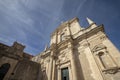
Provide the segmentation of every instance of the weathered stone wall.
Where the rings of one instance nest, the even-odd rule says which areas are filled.
[[[23,61],[19,61],[16,67],[13,72],[11,78],[10,76],[10,80],[42,80],[41,77],[41,69],[40,64],[30,61],[26,60],[21,60]]]
[[[41,77],[42,73],[41,75],[41,67],[39,63],[33,62],[29,60],[34,56],[28,54],[23,51],[23,50],[25,46],[23,46],[20,44],[16,42],[11,46],[8,46],[4,44],[0,43],[0,80],[42,80]],[[7,69],[7,66],[5,66],[6,64],[10,66]]]
[[[0,59],[0,67],[4,64],[8,63],[9,65],[10,63],[10,67],[4,78],[4,80],[8,80],[10,78],[8,77],[12,75],[11,74],[15,67],[18,61],[14,59],[8,57],[2,56]]]

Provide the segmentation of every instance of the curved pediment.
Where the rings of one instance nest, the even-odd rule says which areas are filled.
[[[94,52],[104,49],[106,49],[106,46],[102,44],[98,44],[100,45],[96,45],[92,50],[92,52]]]

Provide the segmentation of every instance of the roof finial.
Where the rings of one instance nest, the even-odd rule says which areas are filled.
[[[44,51],[46,51],[48,49],[48,45],[46,43]]]
[[[93,28],[97,27],[96,23],[87,17],[88,18],[86,18],[88,22],[91,27],[92,28]]]
[[[86,18],[89,24],[90,25],[94,23],[96,23],[90,19],[88,17]]]

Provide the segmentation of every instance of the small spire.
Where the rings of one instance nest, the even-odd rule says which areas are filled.
[[[91,28],[93,28],[97,27],[96,23],[87,17],[88,18],[86,18]]]
[[[48,49],[48,45],[46,43],[44,51],[46,51]]]
[[[96,23],[90,19],[88,17],[86,18],[89,24],[90,25],[94,23]]]

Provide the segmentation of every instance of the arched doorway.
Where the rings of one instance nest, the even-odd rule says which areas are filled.
[[[3,64],[0,68],[0,80],[3,80],[4,77],[8,71],[10,67],[10,64],[8,63]]]

